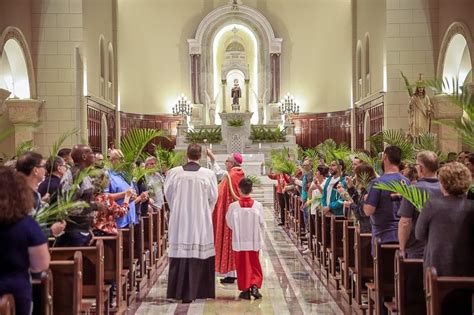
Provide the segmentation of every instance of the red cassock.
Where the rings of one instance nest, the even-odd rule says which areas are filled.
[[[234,251],[235,256],[237,275],[237,279],[238,289],[242,291],[249,289],[252,285],[256,285],[260,289],[263,281],[263,275],[261,265],[259,259],[259,251]]]
[[[232,249],[232,230],[226,225],[226,216],[230,203],[237,201],[240,196],[238,189],[238,183],[245,176],[241,167],[233,167],[223,179],[219,185],[218,199],[213,214],[213,223],[216,255],[215,258],[215,271],[224,274],[236,270],[235,264],[234,253]],[[231,182],[232,188],[229,184],[229,177]]]

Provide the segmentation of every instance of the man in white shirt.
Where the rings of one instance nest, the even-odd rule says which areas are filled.
[[[218,195],[216,175],[209,169],[201,168],[198,162],[201,157],[201,146],[197,144],[190,144],[187,150],[188,164],[176,167],[168,172],[164,185],[164,192],[170,208],[169,233],[169,247],[168,251],[169,261],[169,269],[167,297],[180,300],[184,303],[190,303],[196,299],[215,298],[215,253],[212,214]]]

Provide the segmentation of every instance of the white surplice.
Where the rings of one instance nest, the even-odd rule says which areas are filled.
[[[257,251],[261,249],[262,245],[262,239],[261,230],[264,226],[264,212],[262,204],[259,202],[254,200],[253,206],[251,208],[245,207],[241,207],[238,201],[231,203],[228,211],[226,215],[226,220],[227,224],[232,231],[232,249],[235,251]]]
[[[216,176],[211,170],[204,168],[200,168],[196,171],[186,171],[180,166],[170,170],[167,175],[164,186],[164,192],[170,208],[169,233],[169,243],[168,256],[172,258],[191,258],[206,259],[215,255],[212,216],[213,210],[218,197],[218,192]]]

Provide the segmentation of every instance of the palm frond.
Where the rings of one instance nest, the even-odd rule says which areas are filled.
[[[289,149],[285,147],[280,151],[272,150],[271,153],[271,168],[278,173],[284,174],[293,175],[296,173],[297,167],[295,162],[290,159],[289,158]]]
[[[70,137],[77,134],[79,132],[79,128],[75,128],[70,130],[69,130],[60,135],[59,137],[54,143],[51,148],[50,153],[50,157],[58,156],[57,155],[60,149],[66,140]]]
[[[17,158],[27,152],[34,151],[35,149],[34,145],[33,144],[33,140],[29,140],[21,142],[15,150],[15,155]]]
[[[404,74],[404,73],[400,71],[400,72],[405,84],[405,86],[408,92],[410,97],[413,95],[413,87],[409,82],[407,78]]]
[[[424,190],[422,190],[414,186],[409,186],[403,183],[395,181],[385,183],[377,182],[374,186],[375,188],[400,194],[404,198],[408,201],[420,212],[424,206],[429,198],[429,194]]]
[[[247,175],[246,178],[250,180],[252,182],[253,186],[257,186],[261,184],[261,180],[258,177],[254,175]]]

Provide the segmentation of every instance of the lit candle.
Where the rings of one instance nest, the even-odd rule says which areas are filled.
[[[210,150],[212,150],[212,143],[210,143]]]
[[[261,143],[259,143],[259,149],[261,149]]]

